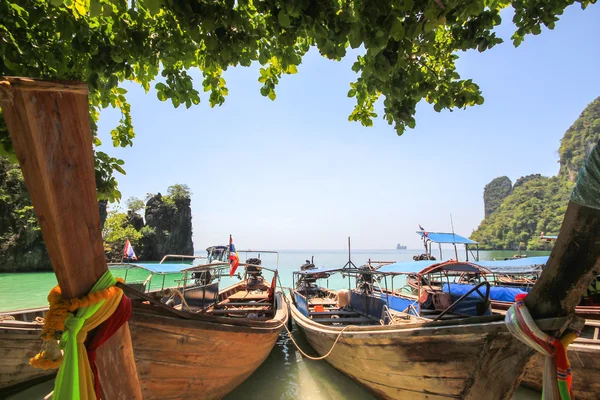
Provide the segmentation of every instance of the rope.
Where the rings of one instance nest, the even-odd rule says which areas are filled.
[[[571,387],[572,378],[570,366],[567,354],[567,348],[578,336],[580,332],[570,332],[565,334],[560,338],[553,337],[540,330],[535,323],[524,302],[525,294],[516,295],[515,302],[506,313],[505,323],[510,332],[519,340],[545,356],[545,363],[543,379],[543,388],[542,397],[546,400],[569,400],[573,399]]]
[[[345,330],[352,325],[345,326],[339,333],[335,341],[329,351],[324,355],[320,357],[314,357],[309,355],[303,351],[295,341],[292,334],[288,328],[286,324],[283,324],[286,331],[287,331],[288,335],[292,342],[300,353],[305,357],[311,360],[317,361],[322,360],[326,358],[331,354],[342,335]]]
[[[172,293],[171,297],[176,296],[180,298],[182,302],[182,303],[187,309],[187,311],[192,312],[192,311],[188,304],[183,295],[178,289],[174,288],[169,288],[164,290],[165,295],[168,295]]]
[[[303,356],[311,360],[317,361],[322,360],[326,358],[331,354],[343,333],[350,325],[345,326],[339,333],[335,341],[329,351],[324,355],[320,357],[315,357],[311,356],[304,352],[296,342],[290,330],[288,329],[287,324],[283,323],[282,324],[286,331],[289,337],[296,348]],[[281,281],[279,274],[277,274],[277,278],[281,292],[284,294],[284,288]],[[283,297],[289,309],[290,305],[286,296],[284,295]]]

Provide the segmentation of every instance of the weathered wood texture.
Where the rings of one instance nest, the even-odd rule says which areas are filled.
[[[50,82],[19,78],[0,78],[0,102],[9,132],[36,214],[54,271],[65,297],[79,297],[86,294],[107,268],[103,246],[97,202],[87,88],[87,84],[74,82]],[[98,351],[98,358],[108,357],[112,362],[109,377],[104,386],[126,381],[126,386],[119,389],[125,398],[142,398],[131,352],[131,339],[120,333],[121,343],[110,342]],[[128,365],[124,369],[119,365]]]
[[[575,309],[586,289],[592,281],[600,272],[600,211],[569,202],[561,229],[545,270],[526,299],[527,306],[534,318],[571,315],[575,314]],[[500,353],[485,354],[482,366],[478,371],[472,386],[466,394],[466,398],[475,399],[483,398],[499,391],[504,393],[503,399],[509,399],[518,386],[527,365],[534,353],[531,349],[515,340],[507,345]]]
[[[600,306],[577,306],[575,310],[576,315],[587,320],[600,320]],[[491,300],[491,306],[493,311],[504,314],[510,307],[513,303],[506,302],[502,301],[497,301]]]
[[[278,294],[278,308],[275,318],[279,323],[269,328],[252,327],[237,325],[236,318],[220,318],[226,323],[197,320],[186,320],[148,312],[143,309],[135,309],[130,324],[138,373],[143,393],[145,399],[168,399],[191,398],[216,399],[222,398],[246,379],[261,365],[272,349],[283,326],[287,320],[287,305]]]
[[[569,203],[562,226],[546,267],[540,278],[534,286],[526,299],[526,303],[532,315],[536,318],[541,318],[572,314],[575,310],[587,288],[595,277],[600,274],[600,210],[583,206],[573,202]]]
[[[568,353],[573,376],[573,386],[574,398],[580,400],[597,400],[600,396],[600,346],[574,343],[569,348]],[[529,387],[541,391],[542,387],[544,361],[542,357],[536,354],[528,364],[521,385]]]
[[[503,322],[484,322],[469,326],[457,324],[451,325],[446,322],[437,327],[432,324],[421,328],[417,326],[390,326],[350,327],[346,329],[338,343],[326,361],[337,369],[366,386],[380,397],[388,399],[435,399],[464,398],[467,390],[472,386],[472,379],[481,363],[481,355],[490,352],[498,353],[515,339],[503,328]],[[338,336],[340,328],[323,326],[312,321],[302,315],[295,306],[291,305],[292,315],[296,323],[302,330],[311,346],[321,355],[328,352]],[[502,395],[498,393],[490,393],[485,399],[502,399]]]
[[[561,229],[545,270],[526,299],[527,306],[534,318],[541,318],[555,316],[571,315],[575,313],[575,309],[585,291],[594,278],[600,273],[600,211],[569,202]],[[482,398],[496,391],[505,390],[503,399],[509,399],[518,385],[528,363],[534,352],[519,342],[515,341],[505,348],[501,357],[490,354],[477,374],[476,379],[468,394],[471,399]]]
[[[41,331],[41,327],[30,327],[26,329],[18,329],[0,327],[0,398],[4,398],[4,391],[8,388],[43,377],[50,377],[56,373],[56,370],[47,370],[35,369],[29,365],[29,358],[33,357],[39,352],[41,344],[39,337]]]

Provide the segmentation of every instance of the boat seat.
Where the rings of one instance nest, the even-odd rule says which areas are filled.
[[[312,321],[319,323],[325,324],[336,323],[353,324],[370,322],[368,323],[374,323],[372,319],[371,318],[363,317],[357,317],[355,318],[313,318]]]
[[[334,315],[357,315],[355,316],[361,315],[361,314],[355,311],[335,310],[331,311],[322,311],[324,312],[309,311],[309,315],[317,315],[322,316],[329,315],[333,316]]]
[[[250,308],[247,308],[243,309],[225,309],[213,310],[208,313],[217,314],[235,314],[252,313],[263,312],[261,313],[269,312],[273,312],[273,310],[269,309]]]
[[[271,304],[267,302],[260,303],[258,302],[227,302],[223,303],[220,303],[214,307],[226,307],[251,306],[270,306]]]

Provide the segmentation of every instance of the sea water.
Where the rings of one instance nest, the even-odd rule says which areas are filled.
[[[227,400],[255,399],[259,400],[272,399],[286,400],[291,399],[322,400],[327,399],[376,399],[368,390],[332,367],[325,361],[314,361],[304,358],[296,348],[284,330],[269,356],[253,375],[226,397]],[[22,273],[0,274],[0,311],[39,307],[45,306],[47,293],[57,283],[54,274],[50,272]],[[278,259],[279,275],[283,286],[289,287],[293,285],[292,273],[308,260],[314,259],[314,264],[318,267],[343,267],[349,260],[347,250],[328,251],[318,250],[281,250]],[[351,260],[357,267],[369,261],[410,261],[414,255],[421,254],[422,250],[357,250],[352,252]],[[52,382],[46,382],[11,397],[12,400],[39,399],[52,390]],[[498,251],[480,251],[480,259],[488,260],[513,256],[514,252]],[[338,275],[329,278],[328,284],[331,289],[348,288],[348,279]],[[519,389],[513,399],[520,400],[539,399],[539,394],[526,389]],[[316,355],[298,331],[294,328],[293,333],[298,345],[309,354]],[[277,255],[265,253],[260,256],[265,267],[275,267],[277,263]],[[144,280],[148,273],[141,270],[137,271],[129,270],[127,280]],[[182,274],[170,274],[165,277],[165,287],[174,286]],[[150,284],[151,289],[163,286],[162,277],[155,276]],[[445,258],[454,258],[454,248],[443,248]],[[237,278],[224,277],[220,287],[236,282]],[[242,262],[248,257],[255,257],[256,254],[239,253]],[[526,252],[528,256],[547,255],[547,252]],[[114,275],[124,277],[125,270],[114,270]],[[401,282],[394,281],[394,288],[400,288]],[[464,260],[464,251],[458,253],[460,260]],[[270,279],[269,273],[265,271],[265,278]]]

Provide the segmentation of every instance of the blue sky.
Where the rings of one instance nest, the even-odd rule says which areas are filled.
[[[400,137],[380,118],[371,129],[346,120],[354,105],[346,95],[356,76],[350,69],[357,53],[351,53],[341,62],[328,61],[313,50],[305,58],[296,75],[283,77],[274,102],[260,95],[258,65],[230,69],[225,73],[229,94],[224,105],[211,110],[204,92],[200,106],[174,109],[170,102],[159,102],[153,89],[147,94],[135,84],[126,84],[137,136],[131,149],[111,148],[108,134],[120,117],[114,109],[103,110],[99,127],[104,151],[125,160],[127,175],[118,177],[124,200],[133,195],[143,199],[146,193],[165,193],[169,184],[186,183],[191,189],[195,249],[226,242],[231,232],[238,247],[292,249],[344,249],[348,235],[352,237],[354,248],[371,249],[393,248],[399,242],[418,249],[421,245],[415,231],[420,223],[429,231],[449,231],[451,212],[456,233],[469,235],[483,219],[483,187],[493,178],[506,174],[513,182],[522,175],[537,173],[549,176],[557,173],[559,140],[587,104],[600,95],[600,5],[596,4],[583,11],[577,6],[569,7],[553,31],[544,30],[540,36],[529,36],[518,49],[509,42],[514,28],[509,10],[502,15],[505,22],[497,31],[506,42],[484,53],[473,51],[459,54],[458,71],[464,79],[472,78],[481,87],[486,103],[473,108],[437,113],[425,102],[417,106],[417,126]],[[197,70],[191,72],[201,90],[201,74]]]

